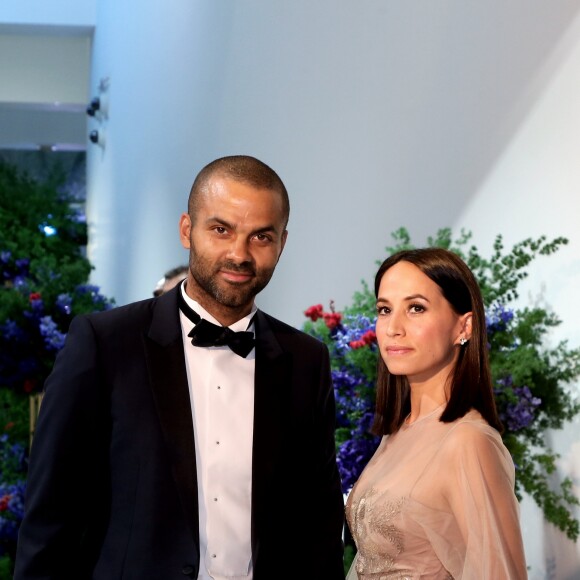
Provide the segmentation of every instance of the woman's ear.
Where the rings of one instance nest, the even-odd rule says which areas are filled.
[[[461,337],[468,341],[471,339],[472,333],[472,326],[473,316],[472,312],[466,312],[462,317],[462,326]]]

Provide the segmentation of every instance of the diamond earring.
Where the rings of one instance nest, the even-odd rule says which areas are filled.
[[[459,343],[460,341],[460,345],[463,346],[468,342],[466,338],[462,337],[461,336]]]

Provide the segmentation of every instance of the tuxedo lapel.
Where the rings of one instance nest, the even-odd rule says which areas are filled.
[[[289,402],[291,367],[292,363],[290,354],[283,351],[271,327],[265,314],[258,310],[255,318],[256,336],[256,352],[252,470],[252,549],[255,560],[259,547],[254,525],[257,511],[261,508],[260,499],[266,497],[277,459],[279,461],[281,436],[287,424],[285,418],[290,406]]]
[[[199,548],[199,538],[197,480],[194,435],[189,390],[187,379],[177,297],[180,290],[179,286],[158,299],[154,307],[151,326],[148,333],[144,338],[146,355],[151,385],[175,480],[186,517],[195,540],[195,545]]]

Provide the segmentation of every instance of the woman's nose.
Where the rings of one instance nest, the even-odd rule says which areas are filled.
[[[393,310],[388,318],[386,326],[386,330],[387,336],[395,336],[399,335],[404,334],[404,322],[402,314],[397,311]]]

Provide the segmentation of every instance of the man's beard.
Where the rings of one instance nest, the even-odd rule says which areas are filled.
[[[226,260],[214,263],[200,256],[196,251],[192,240],[190,240],[190,250],[189,265],[191,273],[199,289],[204,292],[221,305],[231,308],[237,308],[251,303],[254,297],[267,286],[275,270],[275,266],[269,269],[256,270],[250,262],[244,262],[239,264]],[[249,281],[242,283],[229,283],[222,280],[221,285],[218,278],[220,270],[246,274],[253,276]]]

